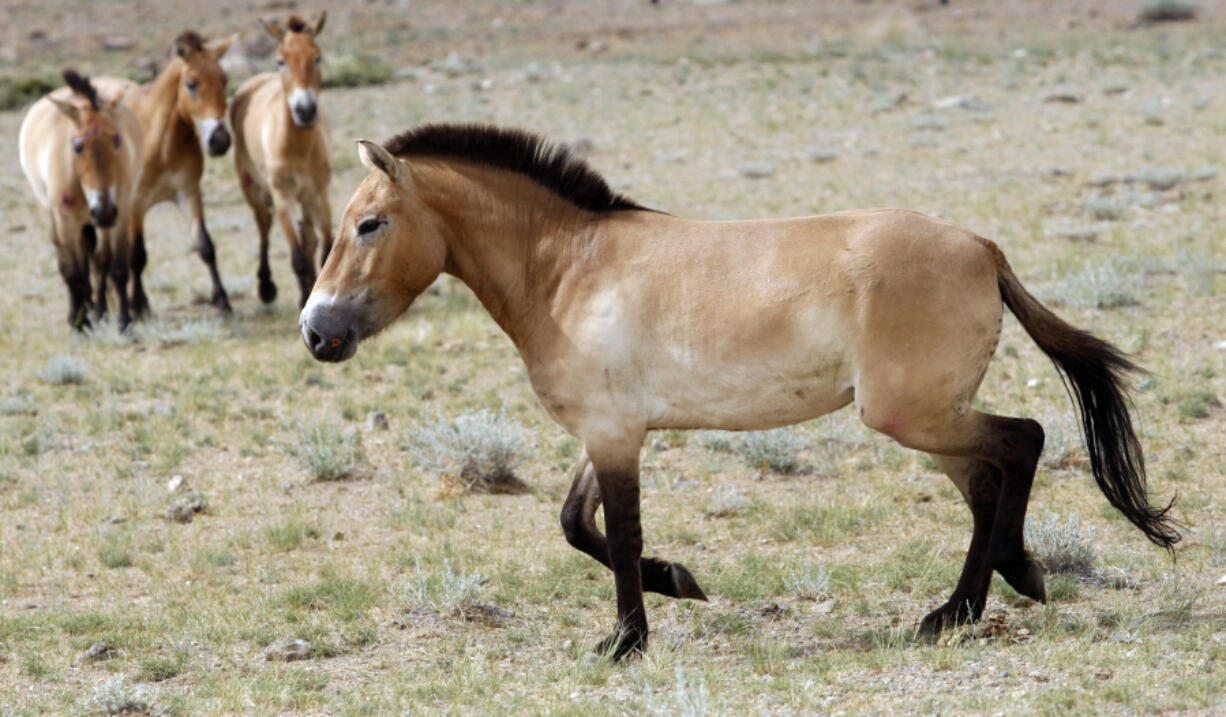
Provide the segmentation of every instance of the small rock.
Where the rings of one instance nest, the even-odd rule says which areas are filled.
[[[1219,585],[1226,585],[1226,575],[1223,575],[1222,577],[1217,580],[1216,584]]]
[[[533,61],[524,66],[522,73],[524,80],[530,82],[538,82],[545,77],[545,72],[543,67],[540,62]]]
[[[659,452],[667,451],[669,447],[665,442],[657,439],[653,440],[651,446],[654,451]]]
[[[280,638],[269,644],[261,653],[264,660],[269,661],[291,661],[304,660],[310,658],[311,645],[308,641],[296,638]]]
[[[809,146],[805,151],[806,156],[813,161],[820,163],[830,162],[839,158],[840,152],[837,147],[825,145]]]
[[[450,77],[454,77],[466,73],[469,69],[469,64],[455,51],[449,53],[439,65],[439,69]]]
[[[1126,571],[1116,566],[1107,566],[1095,572],[1094,577],[1096,580],[1104,585],[1117,590],[1130,589],[1135,589],[1139,585],[1138,581],[1128,575]]]
[[[773,175],[774,169],[773,165],[767,162],[748,162],[741,165],[739,169],[741,175],[748,178],[767,178]]]
[[[1041,387],[1045,382],[1041,379],[1037,378],[1033,378],[1026,381],[1026,388],[1034,388]]]
[[[81,662],[99,662],[109,660],[117,656],[118,650],[113,646],[104,642],[98,642],[90,646],[87,650],[83,652],[80,658]]]
[[[167,490],[171,493],[177,493],[186,489],[187,485],[185,478],[181,475],[175,475],[167,482]]]
[[[514,612],[494,605],[486,604],[473,604],[462,607],[455,611],[454,615],[468,622],[479,622],[496,627],[501,627],[514,618]]]
[[[1071,104],[1080,103],[1082,99],[1081,95],[1070,89],[1062,88],[1051,91],[1044,97],[1043,101],[1047,103],[1062,103]]]
[[[207,508],[207,503],[204,498],[196,498],[182,499],[171,506],[168,512],[168,518],[175,522],[187,524],[191,522],[197,514],[204,512]]]
[[[103,39],[103,49],[107,51],[126,51],[131,49],[134,45],[132,38],[125,36],[109,36]]]
[[[386,413],[377,411],[369,413],[366,419],[366,425],[369,430],[389,430],[389,424]]]

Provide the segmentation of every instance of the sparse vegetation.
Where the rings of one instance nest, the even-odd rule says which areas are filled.
[[[749,432],[735,439],[732,444],[733,449],[748,466],[761,470],[784,474],[795,473],[800,467],[799,453],[807,443],[791,426],[767,431]]]
[[[482,410],[463,413],[451,421],[441,418],[414,431],[410,437],[416,460],[424,469],[444,473],[444,478],[457,482],[461,490],[465,492],[510,493],[522,492],[526,487],[513,472],[529,453],[526,433],[521,425],[501,412]]]
[[[64,355],[60,355],[49,358],[41,376],[45,382],[52,385],[72,385],[84,383],[88,375],[88,371],[85,363],[76,357]]]
[[[1025,528],[1025,541],[1033,556],[1039,560],[1048,573],[1057,574],[1090,575],[1097,560],[1097,551],[1094,544],[1097,532],[1095,526],[1083,526],[1079,513],[1074,512],[1063,521],[1054,513],[1048,513],[1039,523],[1028,518]]]
[[[384,83],[391,79],[393,74],[392,70],[379,56],[363,53],[331,53],[326,56],[323,71],[323,84],[324,88],[335,87],[359,87]]]
[[[1150,23],[1174,21],[1185,21],[1195,19],[1198,12],[1198,5],[1188,0],[1143,0],[1138,18],[1142,22]]]
[[[323,481],[335,481],[352,477],[365,459],[360,435],[355,431],[345,429],[329,420],[300,425],[296,442],[285,448],[298,459],[299,463],[313,479]]]
[[[416,574],[406,587],[403,596],[407,608],[427,608],[444,615],[461,615],[477,605],[487,578],[478,572],[457,573],[453,568],[450,559],[444,558],[441,571],[435,572],[424,571],[419,563],[416,568]]]

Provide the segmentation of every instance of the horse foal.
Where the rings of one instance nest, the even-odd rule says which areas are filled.
[[[173,200],[188,216],[195,236],[198,254],[208,269],[212,283],[212,303],[225,314],[230,312],[230,305],[216,265],[215,247],[205,225],[200,182],[204,167],[203,141],[210,156],[221,156],[230,148],[230,135],[225,125],[227,77],[218,62],[238,36],[208,43],[196,32],[184,31],[175,41],[170,62],[151,83],[140,85],[122,78],[99,78],[96,83],[104,92],[123,93],[123,101],[137,116],[144,132],[143,164],[136,196],[137,205],[128,222],[132,239],[132,310],[139,318],[148,312],[148,301],[143,286],[143,272],[147,262],[143,225],[144,216],[154,205]]]
[[[263,22],[264,30],[279,43],[276,53],[278,72],[258,74],[245,82],[231,102],[230,116],[235,135],[235,165],[244,197],[254,212],[260,239],[258,278],[260,299],[266,303],[274,302],[277,291],[271,276],[268,257],[269,231],[274,213],[290,246],[291,260],[300,288],[299,306],[304,305],[315,281],[314,260],[317,234],[322,237],[321,267],[326,260],[332,244],[331,211],[328,195],[330,176],[326,124],[319,106],[321,52],[314,41],[324,26],[326,14],[322,12],[311,24],[292,14],[284,26],[274,22]],[[296,228],[292,215],[296,206],[300,208],[301,219]]]
[[[96,273],[96,293],[92,303],[96,319],[104,316],[107,309],[106,285],[108,274],[114,281],[119,307],[118,322],[122,331],[130,322],[127,284],[129,273],[129,247],[127,224],[133,209],[133,195],[141,166],[141,127],[135,115],[121,104],[118,93],[104,101],[91,81],[68,68],[62,73],[68,87],[58,89],[34,103],[25,116],[19,132],[19,161],[38,203],[46,210],[52,242],[56,248],[59,269],[69,291],[69,324],[80,331],[89,325],[91,259]]]

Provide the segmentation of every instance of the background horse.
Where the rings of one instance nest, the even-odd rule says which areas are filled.
[[[127,289],[129,254],[127,223],[132,213],[133,192],[140,173],[141,126],[134,114],[120,104],[119,94],[102,100],[91,81],[67,68],[62,72],[68,87],[59,89],[34,103],[23,120],[19,134],[19,161],[38,203],[46,209],[51,240],[56,249],[59,268],[69,292],[69,324],[78,330],[90,325],[85,312],[90,302],[90,265],[92,257],[97,280],[94,310],[98,318],[107,312],[106,284],[108,273],[114,279],[119,305],[118,319],[121,330],[130,323]]]
[[[231,102],[231,123],[235,133],[235,165],[245,199],[254,212],[260,239],[258,278],[260,299],[268,304],[277,296],[268,261],[268,236],[274,212],[289,244],[292,265],[300,286],[300,307],[304,305],[315,280],[314,259],[317,233],[323,236],[321,267],[332,245],[331,210],[328,195],[330,172],[327,145],[327,125],[319,106],[322,55],[314,40],[323,27],[327,14],[322,12],[311,24],[292,14],[284,27],[274,22],[263,22],[264,30],[279,43],[275,56],[279,72],[258,74],[245,82]],[[296,205],[300,207],[301,219],[296,230],[292,214]]]
[[[151,83],[141,86],[125,79],[100,77],[95,83],[105,92],[123,93],[124,103],[134,111],[144,130],[143,165],[137,195],[137,205],[131,216],[133,286],[132,307],[138,317],[148,312],[148,303],[141,277],[147,261],[143,229],[144,216],[150,208],[164,201],[174,201],[188,213],[195,236],[198,253],[208,268],[212,282],[212,303],[224,312],[230,312],[230,305],[216,266],[215,248],[205,226],[200,182],[204,164],[202,139],[211,156],[222,156],[230,147],[230,135],[225,125],[227,77],[218,62],[238,35],[210,43],[194,32],[185,31],[174,41],[172,58],[166,67]]]
[[[994,569],[1019,593],[1045,602],[1042,569],[1023,547],[1023,522],[1045,431],[1034,420],[981,413],[972,402],[998,343],[1005,305],[1067,379],[1079,407],[1093,475],[1108,500],[1157,544],[1170,548],[1180,537],[1166,509],[1148,503],[1143,456],[1132,426],[1123,385],[1134,365],[1113,346],[1064,322],[1027,293],[995,244],[963,228],[910,211],[883,209],[770,221],[702,222],[649,211],[610,190],[585,164],[525,133],[473,126],[427,126],[394,138],[385,147],[362,140],[360,158],[371,171],[346,207],[336,244],[299,319],[303,338],[317,360],[342,361],[404,311],[445,270],[468,285],[519,350],[540,403],[555,420],[583,442],[590,465],[581,464],[561,518],[569,542],[611,568],[616,582],[618,629],[602,646],[617,658],[644,648],[648,636],[642,589],[678,596],[702,596],[685,571],[657,570],[664,561],[643,562],[639,504],[639,455],[646,432],[659,429],[761,429],[804,421],[853,403],[862,422],[907,447],[927,452],[960,490],[972,512],[974,528],[962,575],[950,599],[923,619],[923,628],[934,630],[980,617]],[[604,502],[607,539],[596,531],[592,515],[599,500]]]

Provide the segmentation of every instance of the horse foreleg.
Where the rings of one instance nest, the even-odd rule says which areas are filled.
[[[131,322],[130,308],[127,293],[127,285],[129,277],[129,268],[131,260],[129,243],[126,229],[120,228],[109,231],[105,241],[109,249],[109,265],[107,269],[114,284],[119,305],[118,318],[118,325],[121,332],[126,331]]]
[[[88,260],[88,254],[83,251],[83,242],[75,236],[71,239],[65,239],[61,234],[71,226],[72,222],[52,215],[51,224],[52,240],[57,250],[57,263],[69,295],[68,323],[74,329],[80,331],[91,326],[87,313],[90,300],[90,284]]]
[[[225,314],[231,313],[232,309],[218,271],[216,263],[215,247],[204,221],[202,199],[198,186],[194,193],[188,197],[191,216],[191,222],[195,232],[197,243],[197,251],[201,259],[207,266],[212,283],[212,290],[211,303]]]
[[[645,651],[648,637],[648,626],[643,599],[643,587],[641,570],[642,536],[640,517],[640,497],[638,459],[639,445],[632,451],[626,446],[621,446],[622,450],[589,451],[605,508],[609,564],[614,575],[617,598],[617,625],[614,634],[597,645],[597,651],[611,656],[614,660]]]
[[[110,230],[98,230],[93,224],[87,224],[82,227],[83,250],[92,255],[94,279],[96,283],[94,287],[93,312],[95,319],[101,320],[107,314],[107,282],[110,265],[110,243],[107,236]]]
[[[274,212],[290,247],[291,259],[291,264],[297,277],[300,288],[300,307],[304,307],[314,284],[316,277],[311,256],[307,254],[304,240],[295,226],[291,215],[292,197],[282,193],[278,193],[274,188],[273,197]]]
[[[149,304],[143,285],[143,272],[147,264],[147,256],[143,231],[143,215],[140,208],[134,207],[132,217],[129,223],[129,236],[131,243],[129,253],[132,283],[131,300],[131,313],[138,319],[142,318],[149,314]]]
[[[561,522],[564,534],[569,544],[592,557],[607,567],[611,567],[607,539],[596,526],[595,513],[601,502],[600,492],[595,472],[590,460],[584,455],[575,468],[573,482],[561,512]],[[654,557],[641,558],[640,567],[644,590],[675,598],[687,598],[706,601],[707,597],[690,572],[681,564]]]
[[[245,197],[254,214],[258,231],[259,245],[259,265],[257,271],[258,291],[261,301],[266,304],[274,302],[277,295],[277,287],[272,278],[269,260],[269,237],[272,221],[272,199],[270,194],[262,184],[257,184],[248,169],[240,169],[243,179],[241,186]]]
[[[330,205],[325,188],[322,193],[312,198],[304,207],[304,211],[313,226],[319,233],[321,245],[320,260],[319,265],[322,271],[332,247],[334,237]]]

